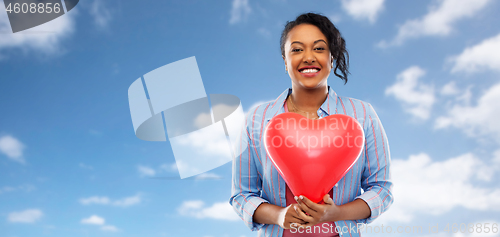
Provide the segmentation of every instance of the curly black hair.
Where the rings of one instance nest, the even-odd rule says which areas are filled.
[[[346,48],[346,44],[339,31],[330,20],[326,17],[320,14],[312,13],[306,13],[300,15],[293,21],[288,21],[285,26],[282,32],[280,40],[280,44],[282,56],[284,57],[284,46],[288,36],[288,33],[296,26],[302,24],[310,24],[315,26],[319,28],[322,33],[326,36],[329,46],[330,51],[332,55],[336,62],[334,72],[335,75],[343,80],[347,83],[347,76],[349,73],[348,69],[349,65],[349,56]],[[336,71],[340,70],[341,75]]]

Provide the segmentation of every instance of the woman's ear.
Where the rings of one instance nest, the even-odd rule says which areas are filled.
[[[335,62],[333,55],[331,58],[332,62],[331,61],[332,70],[334,67],[334,60]]]
[[[284,61],[285,66],[285,70],[288,71],[287,69],[287,65],[286,60],[284,55],[282,55],[282,57]]]

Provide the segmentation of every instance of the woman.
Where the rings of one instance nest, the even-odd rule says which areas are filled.
[[[281,37],[281,50],[286,70],[292,80],[292,87],[284,91],[276,100],[259,106],[254,110],[249,112],[241,145],[243,152],[233,162],[232,196],[230,203],[249,228],[254,231],[259,229],[259,236],[360,236],[360,223],[369,223],[386,211],[393,202],[391,191],[392,185],[390,178],[390,156],[388,143],[385,132],[378,117],[370,104],[356,99],[339,96],[326,84],[332,69],[335,75],[347,82],[348,66],[348,56],[345,46],[345,42],[340,33],[327,17],[312,13],[308,13],[299,16],[293,21],[287,23]],[[363,127],[366,140],[364,150],[354,165],[323,199],[319,204],[311,202],[307,197],[294,197],[290,190],[269,159],[263,145],[263,130],[271,118],[283,112],[292,112],[300,114],[310,119],[319,119],[335,113],[345,114],[357,119]]]

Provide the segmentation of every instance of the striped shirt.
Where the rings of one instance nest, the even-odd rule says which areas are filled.
[[[335,221],[340,236],[354,237],[362,235],[356,227],[361,223],[368,224],[387,210],[393,202],[393,197],[391,191],[393,185],[390,176],[390,153],[387,137],[378,116],[370,104],[356,99],[339,96],[328,86],[328,96],[317,112],[318,116],[322,118],[331,114],[345,114],[355,118],[363,126],[365,137],[365,147],[360,156],[350,170],[333,188],[333,194],[332,198],[336,205],[340,205],[351,202],[358,198],[364,200],[371,210],[371,216],[367,219]],[[240,155],[234,158],[232,169],[232,195],[229,201],[238,215],[252,231],[258,231],[258,236],[283,236],[283,229],[278,225],[262,224],[253,222],[253,215],[257,207],[263,202],[286,207],[286,186],[284,180],[274,167],[266,152],[263,141],[264,129],[271,118],[285,112],[284,105],[286,99],[293,89],[288,88],[275,100],[261,105],[247,114],[245,126],[242,130],[242,134],[239,146],[242,151]]]

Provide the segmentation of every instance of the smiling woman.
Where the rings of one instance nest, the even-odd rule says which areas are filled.
[[[285,54],[282,56],[285,62],[285,66],[292,81],[293,85],[309,89],[326,89],[326,81],[330,72],[333,67],[333,57],[329,49],[326,38],[319,29],[318,27],[310,24],[302,24],[293,28],[289,33],[285,45]]]
[[[361,236],[357,228],[360,223],[369,223],[386,211],[393,202],[390,174],[390,155],[387,137],[378,117],[370,104],[353,98],[339,96],[328,86],[327,79],[332,72],[347,83],[348,65],[348,56],[344,40],[338,30],[327,17],[312,13],[307,13],[299,16],[293,21],[287,23],[282,33],[280,45],[285,67],[291,80],[291,88],[286,89],[276,100],[259,106],[247,115],[246,131],[240,145],[247,148],[233,162],[232,195],[229,202],[250,229],[259,231],[259,236]],[[296,197],[292,193],[288,185],[273,164],[266,152],[263,140],[264,128],[273,117],[284,112],[297,113],[309,119],[320,119],[333,114],[341,113],[356,119],[363,128],[365,139],[364,149],[350,169],[331,189],[320,203],[315,203],[303,196]],[[332,154],[332,159],[342,159]]]

